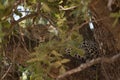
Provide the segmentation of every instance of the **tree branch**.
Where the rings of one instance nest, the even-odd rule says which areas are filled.
[[[66,72],[66,73],[63,74],[58,76],[56,79],[57,80],[58,80],[65,77],[78,72],[82,71],[87,68],[93,65],[100,63],[111,63],[115,61],[120,57],[120,53],[118,54],[117,54],[110,58],[104,57],[99,58],[95,59],[92,60],[86,63],[82,64],[78,67]]]
[[[11,64],[5,73],[0,80],[3,80],[6,76],[10,70],[12,66],[12,64]]]
[[[21,18],[16,21],[14,21],[11,23],[10,30],[7,34],[8,35],[11,33],[15,25],[22,21],[26,19],[31,18],[38,15],[38,13],[34,12],[36,13],[32,13]]]
[[[36,13],[32,13],[23,17],[18,20],[13,23],[16,24],[28,18],[31,18],[38,15],[38,13],[34,12]]]

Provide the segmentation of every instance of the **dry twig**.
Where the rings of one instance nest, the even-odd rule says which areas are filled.
[[[61,10],[65,11],[75,9],[77,7],[79,6],[74,6],[67,8],[62,7],[64,6],[59,6],[60,10]]]
[[[0,80],[3,80],[6,76],[10,70],[12,66],[12,64],[11,64],[5,73]]]

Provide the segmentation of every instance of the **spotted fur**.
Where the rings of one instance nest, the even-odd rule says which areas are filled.
[[[74,56],[71,55],[72,49],[73,48],[67,48],[65,49],[65,53],[68,55],[70,55],[75,58],[83,62],[85,62],[91,60],[100,56],[99,53],[99,47],[96,42],[92,41],[83,41],[79,46],[78,48],[81,49],[83,49],[85,52],[83,56],[78,55],[80,54],[74,53]]]

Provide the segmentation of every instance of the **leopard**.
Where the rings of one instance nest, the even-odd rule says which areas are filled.
[[[80,64],[81,62],[84,63],[85,63],[93,59],[95,59],[99,57],[100,57],[99,50],[99,45],[94,41],[89,40],[85,40],[83,41],[79,44],[78,49],[83,49],[84,51],[84,55],[82,56],[78,54],[80,53],[74,53],[74,55],[71,55],[72,51],[72,48],[66,48],[65,50],[65,54],[75,58],[75,59],[79,60]]]

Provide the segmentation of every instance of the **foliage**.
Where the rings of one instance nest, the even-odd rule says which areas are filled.
[[[79,30],[73,29],[80,25],[86,18],[88,18],[87,14],[88,12],[88,5],[90,1],[91,0],[1,0],[0,3],[0,43],[3,44],[7,44],[4,37],[9,37],[12,35],[16,35],[19,33],[21,34],[20,30],[19,30],[21,27],[26,30],[28,29],[26,28],[36,24],[42,24],[44,25],[49,24],[53,25],[58,31],[59,33],[60,34],[56,36],[62,40],[51,40],[47,42],[43,43],[40,43],[38,47],[35,48],[35,52],[31,53],[30,55],[31,59],[27,61],[30,65],[30,67],[29,68],[32,73],[31,78],[31,80],[52,80],[54,76],[54,75],[51,74],[51,69],[53,68],[58,69],[60,74],[64,73],[65,71],[65,66],[62,64],[69,62],[69,60],[64,58],[63,54],[65,53],[64,50],[65,47],[69,47],[73,48],[76,52],[81,54],[84,53],[76,48],[82,40],[82,36],[79,34]],[[22,6],[24,7],[24,11],[18,9],[18,6]],[[16,20],[15,19],[17,15],[19,18],[20,19]],[[28,35],[24,32],[23,34],[26,35]]]

